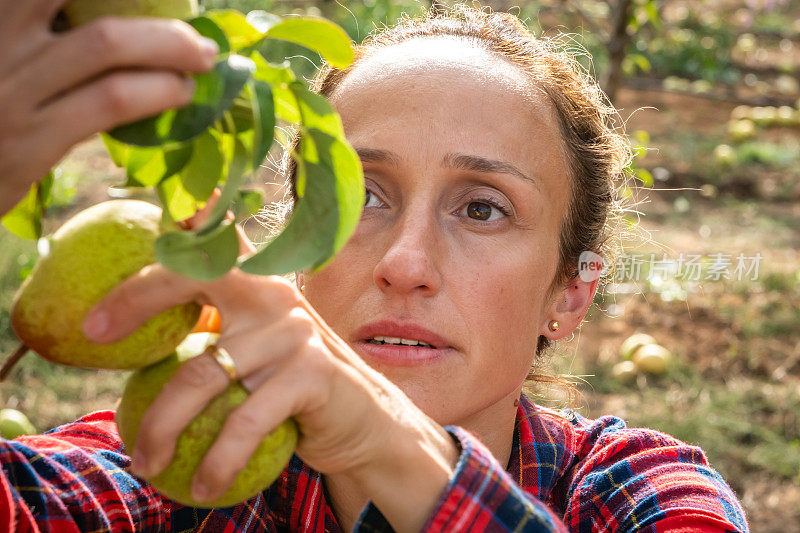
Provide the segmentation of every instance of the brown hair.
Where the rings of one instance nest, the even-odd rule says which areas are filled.
[[[549,290],[550,297],[578,275],[579,254],[587,250],[602,254],[607,265],[613,265],[621,243],[615,226],[624,211],[619,191],[623,190],[627,176],[625,170],[631,158],[630,144],[616,125],[617,112],[606,100],[596,81],[586,72],[571,53],[564,51],[555,39],[536,38],[518,18],[510,14],[472,8],[458,3],[453,8],[429,10],[419,17],[413,18],[406,15],[393,27],[374,33],[356,48],[354,64],[342,71],[325,64],[313,81],[312,90],[329,98],[353,68],[376,51],[416,38],[444,36],[462,38],[510,62],[529,74],[533,82],[545,91],[556,109],[572,172],[571,193],[567,212],[562,223],[559,244],[559,264]],[[537,341],[536,355],[540,356],[552,342],[542,334]],[[534,381],[553,383],[559,380],[535,373],[536,363],[528,377]],[[295,168],[291,156],[283,159],[292,186]],[[612,269],[606,272],[606,281],[614,273]],[[292,148],[297,146],[295,137]]]

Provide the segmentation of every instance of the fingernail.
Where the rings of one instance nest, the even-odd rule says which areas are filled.
[[[147,475],[147,471],[146,468],[147,464],[144,456],[141,451],[136,450],[134,453],[131,469],[133,471],[138,475],[143,477]]]
[[[209,491],[207,487],[200,482],[196,481],[193,482],[191,492],[192,492],[192,496],[196,501],[203,502],[209,500]]]
[[[201,48],[204,55],[206,59],[206,62],[209,67],[213,67],[215,65],[218,53],[219,53],[219,47],[217,43],[213,40],[205,37],[201,37]]]
[[[109,317],[107,312],[103,311],[95,311],[88,316],[84,323],[83,327],[85,335],[90,339],[99,339],[109,328]]]

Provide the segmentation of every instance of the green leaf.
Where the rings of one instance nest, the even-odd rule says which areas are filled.
[[[255,124],[253,144],[253,156],[254,168],[258,168],[263,162],[267,155],[274,140],[274,130],[276,123],[274,102],[270,84],[257,80],[250,80],[249,85],[252,108],[255,119]]]
[[[274,64],[269,62],[257,51],[250,55],[250,59],[254,62],[256,69],[253,75],[254,78],[263,81],[272,85],[287,84],[296,81],[296,77],[291,69],[289,61],[285,61],[281,64]]]
[[[336,194],[335,178],[325,167],[300,160],[298,164],[298,172],[307,173],[307,183],[306,196],[298,200],[288,225],[278,236],[265,247],[242,262],[239,266],[245,272],[262,275],[282,275],[320,264],[333,254],[334,244],[339,215]]]
[[[249,47],[261,41],[264,37],[263,33],[251,25],[243,14],[234,10],[215,10],[207,13],[207,17],[213,21],[224,33],[227,37],[232,51],[236,52],[244,48]]]
[[[234,205],[234,210],[237,215],[237,218],[251,216],[259,212],[264,205],[265,201],[265,196],[262,190],[250,190],[242,189],[238,191],[238,196]]]
[[[326,98],[311,91],[301,82],[293,82],[289,86],[297,101],[303,127],[308,130],[315,129],[337,138],[344,137],[344,132],[340,117]]]
[[[230,133],[234,134],[252,129],[254,126],[253,107],[250,98],[237,97],[233,105],[223,116],[221,121],[223,133]]]
[[[164,215],[175,221],[185,220],[195,214],[198,206],[195,199],[183,186],[179,176],[174,175],[161,182],[156,188],[160,202],[164,211]]]
[[[258,252],[241,263],[240,268],[244,271],[255,274],[273,274],[280,275],[308,268],[318,269],[325,265],[344,245],[357,226],[363,208],[364,196],[363,171],[358,157],[346,141],[317,130],[309,130],[301,141],[299,154],[293,154],[298,163],[298,175],[306,183],[304,194],[298,201],[288,225],[281,234]]]
[[[344,245],[358,225],[362,214],[365,200],[363,170],[359,156],[343,138],[335,138],[316,130],[309,130],[308,135],[313,142],[316,153],[322,166],[326,167],[336,178],[335,186],[339,217],[335,236],[333,253],[338,252]],[[301,153],[307,150],[311,143],[305,142]]]
[[[250,12],[246,16],[246,21],[263,34],[267,32],[272,27],[283,20],[280,16],[261,10],[255,10]]]
[[[660,13],[659,13],[657,4],[655,0],[647,0],[645,7],[646,12],[648,16],[648,20],[652,23],[656,30],[660,30],[662,21]]]
[[[117,167],[124,168],[126,167],[130,152],[131,147],[128,145],[115,140],[106,133],[102,133],[100,136],[113,162]]]
[[[3,225],[12,233],[24,239],[39,239],[42,235],[42,221],[46,208],[50,202],[50,193],[55,175],[52,171],[39,182],[32,185],[29,191],[23,199],[0,219]]]
[[[266,61],[260,53],[254,52],[250,57],[256,66],[253,78],[271,84],[273,95],[275,114],[282,119],[292,123],[299,123],[301,119],[296,98],[288,86],[297,80],[287,60],[282,64],[273,64]]]
[[[194,150],[191,158],[180,173],[181,182],[185,190],[198,201],[205,202],[210,197],[219,181],[224,177],[225,157],[221,150],[221,135],[213,130],[207,130],[196,139],[193,143]]]
[[[637,177],[644,185],[648,187],[652,187],[654,183],[653,175],[647,170],[642,168],[638,168],[635,172]]]
[[[290,123],[299,124],[302,119],[298,105],[297,99],[291,90],[286,86],[273,85],[272,87],[276,116]]]
[[[173,144],[162,147],[130,147],[126,166],[129,182],[141,184],[142,186],[153,187],[165,179],[181,171],[191,159],[193,154],[193,144]]]
[[[336,68],[343,69],[352,63],[354,54],[351,40],[345,31],[337,25],[325,19],[313,17],[293,17],[284,19],[270,27],[266,32],[266,37],[283,40],[295,43],[310,49],[318,53],[329,63]]]
[[[216,227],[220,225],[225,218],[228,210],[234,200],[248,170],[249,170],[252,159],[251,153],[240,139],[235,139],[233,149],[228,166],[228,174],[220,196],[208,216],[206,223],[199,229],[198,234],[203,235],[213,231]]]
[[[219,62],[211,72],[195,76],[196,88],[192,102],[186,107],[176,110],[170,110],[156,116],[116,128],[108,134],[118,141],[139,146],[157,146],[172,142],[183,142],[196,137],[222,116],[223,112],[231,106],[235,98],[255,70],[255,66],[251,60],[243,56],[231,55]]]
[[[226,54],[231,52],[231,45],[223,29],[210,18],[205,16],[201,16],[190,21],[189,24],[195,28],[200,34],[215,41],[218,45],[220,54]]]
[[[156,257],[159,262],[171,270],[190,278],[203,281],[213,280],[225,274],[236,264],[239,248],[238,236],[236,231],[234,222],[226,220],[211,232],[201,236],[189,231],[168,232],[160,236],[156,241],[155,245]]]

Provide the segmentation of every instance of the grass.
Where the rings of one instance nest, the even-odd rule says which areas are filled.
[[[611,374],[611,364],[600,367],[586,379],[594,394],[624,394],[626,408],[625,419],[630,427],[645,427],[665,432],[690,444],[701,446],[712,464],[734,486],[754,473],[765,474],[777,480],[800,482],[800,395],[795,387],[785,386],[768,381],[737,377],[721,384],[706,380],[692,365],[678,364],[662,379],[646,378],[628,386],[616,382]]]

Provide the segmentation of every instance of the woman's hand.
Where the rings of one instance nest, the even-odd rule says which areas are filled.
[[[43,177],[73,145],[95,133],[190,103],[194,90],[193,82],[184,73],[205,72],[213,68],[217,53],[216,43],[202,37],[187,24],[175,20],[140,18],[104,18],[64,33],[51,32],[51,23],[65,0],[0,0],[0,104],[0,216],[12,208],[27,192],[32,184]]]
[[[323,473],[340,475],[356,484],[374,501],[398,530],[419,530],[448,481],[458,455],[453,440],[381,374],[370,368],[318,315],[293,284],[281,277],[249,275],[237,269],[212,282],[196,282],[156,265],[150,265],[118,286],[92,311],[84,325],[88,337],[97,342],[112,342],[128,335],[149,318],[174,305],[191,301],[216,306],[222,319],[219,343],[232,355],[241,382],[252,394],[227,420],[217,440],[205,456],[194,477],[193,494],[199,500],[212,500],[226,491],[264,436],[288,417],[294,417],[300,431],[296,454],[313,468]],[[207,351],[183,364],[144,415],[137,438],[132,469],[145,478],[159,474],[171,460],[179,434],[207,403],[229,385],[229,377]],[[201,213],[187,225],[198,225],[205,215]],[[244,239],[241,252],[248,253],[251,249]],[[398,498],[404,486],[406,494]]]

